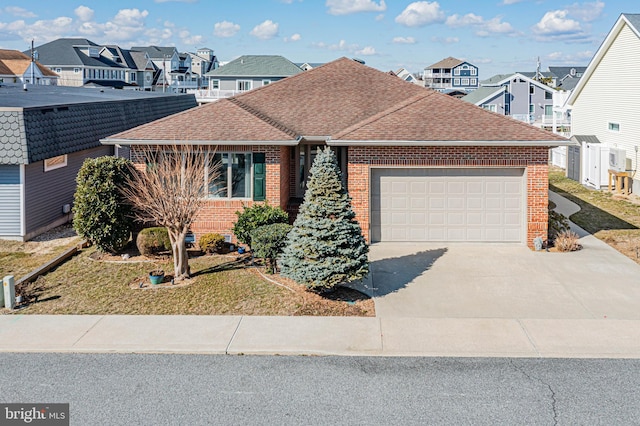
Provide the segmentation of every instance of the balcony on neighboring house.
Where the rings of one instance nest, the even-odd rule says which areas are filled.
[[[210,89],[188,89],[187,93],[195,95],[196,101],[200,104],[205,103],[214,102],[218,100],[231,97],[236,95],[242,93],[242,91],[232,90]]]

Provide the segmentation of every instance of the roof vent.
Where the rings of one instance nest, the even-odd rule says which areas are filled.
[[[359,58],[351,58],[355,61],[359,63],[364,65],[365,63],[365,61]]]

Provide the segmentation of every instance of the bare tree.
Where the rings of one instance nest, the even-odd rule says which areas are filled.
[[[184,146],[174,145],[161,148],[149,146],[136,147],[136,153],[146,164],[146,170],[135,170],[122,191],[134,207],[136,218],[144,222],[152,222],[167,228],[172,248],[174,267],[174,279],[178,281],[191,277],[185,240],[187,233],[206,197],[210,186],[219,176],[220,165],[213,162],[214,154],[201,146]]]

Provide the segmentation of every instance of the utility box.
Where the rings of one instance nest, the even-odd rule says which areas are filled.
[[[5,308],[9,309],[13,309],[15,306],[15,285],[13,276],[5,276],[3,279],[3,288],[4,304]]]

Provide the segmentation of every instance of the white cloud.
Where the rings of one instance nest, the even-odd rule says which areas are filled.
[[[18,17],[25,18],[34,18],[38,16],[34,13],[23,8],[15,6],[8,6],[3,9],[4,12]]]
[[[270,20],[266,20],[253,28],[250,34],[260,39],[264,40],[268,40],[273,38],[278,35],[279,25]]]
[[[568,10],[555,10],[546,12],[542,19],[532,27],[532,29],[538,41],[550,41],[583,42],[588,41],[588,36],[584,31],[579,22],[573,19],[568,18]]]
[[[87,22],[93,20],[94,16],[94,12],[95,11],[90,8],[83,5],[81,5],[74,10],[75,15],[77,16],[79,20],[83,22]]]
[[[227,21],[223,21],[221,22],[215,23],[214,28],[214,35],[218,37],[225,38],[233,37],[240,29],[240,25]]]
[[[386,10],[386,5],[384,0],[378,2],[371,0],[326,0],[326,6],[329,8],[328,13],[334,15],[343,15],[361,12],[382,12]]]
[[[332,51],[340,51],[345,52],[349,54],[370,55],[378,54],[373,46],[367,46],[363,48],[356,44],[349,44],[343,39],[337,43],[333,44],[327,44],[323,42],[312,43],[312,46],[321,49],[326,49]]]
[[[585,22],[590,22],[595,20],[601,16],[605,6],[604,2],[598,0],[598,1],[587,3],[575,3],[567,8],[570,14],[575,17]]]
[[[435,36],[431,38],[432,43],[433,42],[443,44],[452,44],[460,42],[458,37],[435,37]]]
[[[399,36],[393,38],[393,43],[398,44],[415,44],[416,42],[415,38],[410,36],[408,37],[403,37]]]
[[[297,33],[295,34],[294,34],[290,37],[285,37],[284,40],[286,42],[295,42],[300,41],[302,37],[301,36],[301,35]]]
[[[126,41],[136,37],[145,31],[145,20],[149,13],[148,11],[144,10],[142,11],[136,8],[137,9],[125,9],[119,10],[115,17],[110,21],[104,24],[104,36],[111,41],[118,41],[116,42]]]
[[[363,48],[355,51],[355,54],[365,56],[370,56],[377,55],[377,53],[374,47],[370,46],[367,46]]]
[[[19,20],[8,23],[0,23],[0,31],[6,32],[17,35],[24,40],[35,40],[37,43],[48,42],[68,35],[74,33],[73,19],[69,17],[59,17],[51,20],[38,20],[31,24],[27,24],[24,20]]]
[[[505,5],[510,5],[519,3],[523,1],[524,0],[503,0],[502,4]]]
[[[516,35],[517,32],[510,23],[502,21],[502,17],[497,16],[489,20],[486,20],[481,16],[471,13],[461,16],[457,14],[452,15],[447,18],[446,24],[452,28],[459,28],[469,26],[475,28],[475,35],[482,37],[486,37],[497,34],[506,35]]]
[[[558,64],[574,65],[585,64],[589,62],[595,53],[587,49],[586,51],[582,51],[573,53],[567,53],[559,51],[553,52],[546,55],[545,57],[547,61],[557,65]]]
[[[453,28],[457,28],[471,25],[475,25],[482,24],[484,21],[483,17],[476,15],[472,13],[468,13],[467,15],[461,16],[457,14],[452,15],[447,18],[445,24]]]
[[[438,2],[419,1],[409,4],[402,13],[395,18],[395,22],[402,25],[410,27],[417,27],[444,21],[445,17],[444,12],[441,10]]]

